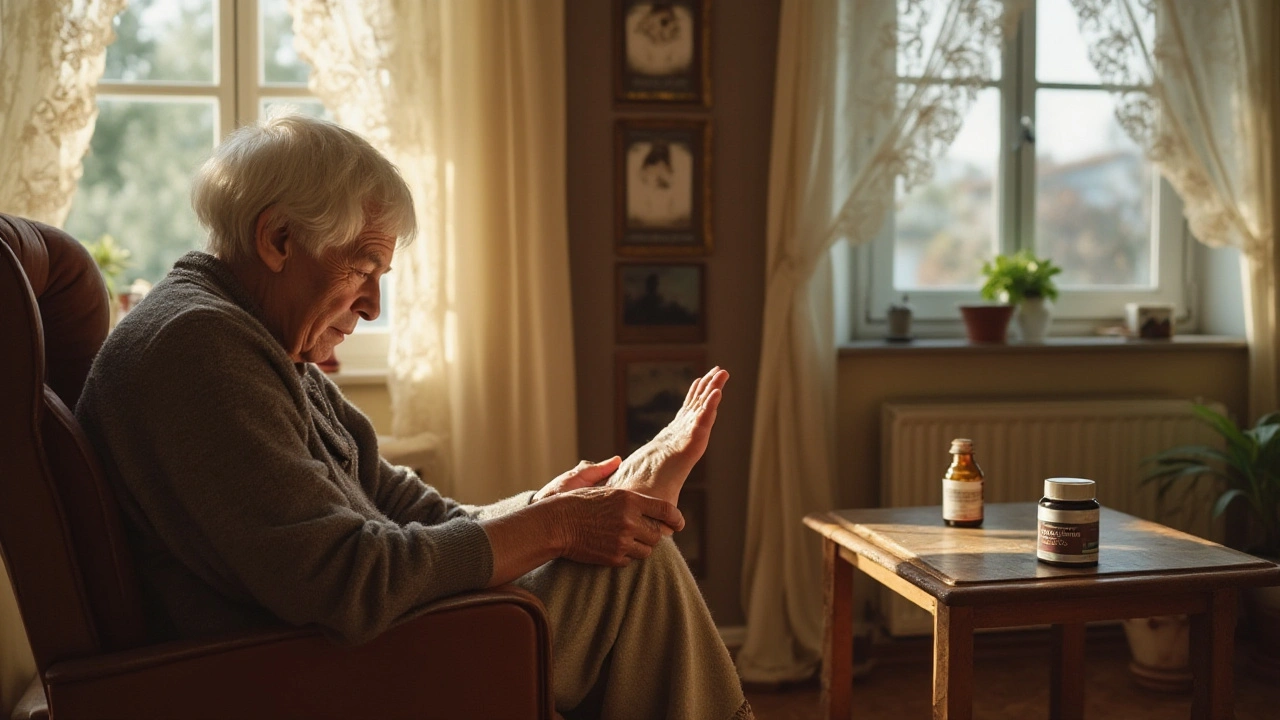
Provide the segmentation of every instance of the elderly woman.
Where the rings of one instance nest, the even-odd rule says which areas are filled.
[[[358,643],[374,637],[431,600],[462,591],[515,582],[542,598],[553,624],[556,708],[567,714],[610,717],[751,717],[734,669],[695,584],[668,535],[684,525],[675,503],[689,470],[705,449],[727,374],[718,368],[694,383],[674,422],[631,458],[579,464],[541,488],[489,506],[470,507],[442,497],[410,471],[380,458],[372,424],[313,363],[325,360],[361,319],[372,320],[380,313],[379,280],[415,227],[410,192],[392,165],[363,140],[334,124],[288,115],[231,133],[197,174],[192,195],[197,214],[209,231],[209,253],[189,252],[109,337],[95,362],[76,412],[119,494],[156,639],[191,638],[271,623],[318,624],[342,641]]]

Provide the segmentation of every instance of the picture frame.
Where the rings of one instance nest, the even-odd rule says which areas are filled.
[[[649,441],[674,418],[684,400],[690,384],[705,373],[705,353],[700,349],[646,349],[619,350],[616,356],[615,377],[615,440],[618,453],[624,458]]]
[[[700,343],[706,339],[706,299],[705,263],[651,262],[618,262],[615,276],[617,342],[622,343]]]
[[[617,254],[625,256],[699,256],[709,254],[712,246],[711,199],[711,125],[708,119],[621,119],[615,125],[615,233]]]
[[[660,3],[649,0],[614,0],[613,27],[613,67],[615,100],[621,103],[689,104],[711,107],[711,66],[710,62],[711,0],[668,0]]]
[[[673,540],[680,551],[695,578],[704,579],[707,573],[707,494],[705,488],[691,488],[686,486],[681,493],[677,506],[686,522],[684,529],[673,535]]]

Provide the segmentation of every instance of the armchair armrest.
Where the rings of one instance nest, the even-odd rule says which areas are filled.
[[[43,674],[53,718],[217,718],[234,717],[377,718],[552,717],[551,636],[544,609],[536,597],[517,587],[505,587],[450,597],[424,607],[421,613],[365,644],[353,647],[334,644],[314,628],[266,629],[208,641],[182,641],[54,664]]]

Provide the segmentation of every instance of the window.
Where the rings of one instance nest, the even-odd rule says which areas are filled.
[[[277,103],[287,103],[304,113],[328,118],[322,103],[307,90],[309,68],[293,51],[292,23],[285,0],[131,0],[115,21],[116,41],[107,49],[104,74],[98,90],[99,115],[66,227],[74,237],[90,242],[107,233],[133,254],[126,280],[141,278],[153,283],[161,279],[183,253],[204,247],[206,235],[197,221],[189,201],[190,178],[220,138],[235,127],[253,121]],[[383,314],[339,347],[344,367],[385,366],[388,319],[385,301]]]
[[[1001,75],[981,89],[954,143],[937,163],[932,181],[905,194],[900,184],[895,207],[878,237],[858,253],[856,333],[868,336],[883,335],[887,305],[908,294],[923,333],[952,334],[958,331],[957,303],[978,301],[982,263],[998,253],[1028,248],[1063,267],[1055,312],[1057,329],[1084,332],[1101,321],[1120,318],[1126,301],[1171,302],[1185,315],[1189,295],[1183,275],[1186,235],[1180,201],[1122,129],[1114,115],[1114,100],[1091,65],[1069,0],[1038,0],[1022,17],[1019,31],[1005,46]],[[943,83],[944,79],[902,76],[902,83]]]

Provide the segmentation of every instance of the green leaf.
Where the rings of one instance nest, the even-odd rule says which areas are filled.
[[[1238,498],[1245,497],[1247,499],[1246,495],[1242,490],[1233,488],[1226,491],[1220,495],[1214,505],[1212,513],[1212,517],[1216,519],[1224,512],[1231,502]]]
[[[1054,265],[1050,259],[1037,258],[1030,250],[1022,250],[1012,255],[998,255],[991,261],[983,263],[982,272],[986,279],[981,289],[982,296],[991,301],[1007,294],[1009,302],[1017,303],[1029,297],[1043,297],[1054,301],[1058,296],[1058,291],[1052,278],[1062,272],[1061,268]]]
[[[1233,448],[1249,449],[1253,447],[1253,443],[1247,438],[1231,420],[1208,407],[1203,405],[1195,404],[1192,409],[1197,416],[1226,439],[1229,445]]]

